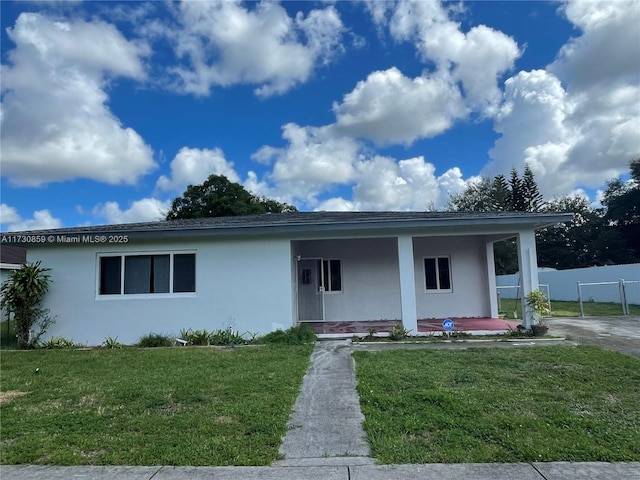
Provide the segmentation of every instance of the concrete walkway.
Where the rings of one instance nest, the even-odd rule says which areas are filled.
[[[310,367],[304,377],[300,393],[293,408],[293,412],[288,423],[288,431],[279,450],[284,459],[274,464],[280,466],[339,465],[359,465],[374,464],[373,459],[369,458],[369,447],[362,426],[363,416],[360,409],[359,398],[356,391],[355,367],[349,343],[345,341],[319,341],[316,345],[312,354]]]
[[[569,340],[582,344],[596,345],[640,358],[640,316],[617,316],[615,317],[551,318],[547,322],[550,328],[550,334],[564,336]]]

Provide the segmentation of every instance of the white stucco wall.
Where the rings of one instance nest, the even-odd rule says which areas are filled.
[[[418,318],[474,317],[491,315],[491,311],[487,273],[486,255],[486,240],[482,237],[422,237],[414,239],[415,274],[417,308]],[[425,292],[424,268],[424,258],[434,256],[449,256],[452,280],[452,292],[439,293],[433,291]]]
[[[121,343],[134,344],[141,336],[152,332],[178,334],[181,328],[187,328],[212,330],[229,326],[240,332],[266,333],[278,327],[287,328],[292,325],[291,296],[292,286],[290,241],[278,239],[266,240],[235,239],[229,240],[185,241],[145,243],[139,241],[120,246],[96,245],[58,245],[47,248],[29,248],[28,261],[42,260],[42,265],[51,268],[52,284],[43,305],[58,319],[46,336],[61,335],[80,343],[98,345],[108,336],[117,337]],[[142,299],[129,296],[97,298],[97,254],[102,253],[160,253],[178,251],[196,251],[196,293],[185,297],[157,295]]]
[[[374,239],[352,239],[303,241],[293,242],[293,254],[311,258],[340,259],[342,263],[342,274],[343,288],[342,292],[325,292],[325,320],[330,321],[390,320],[399,320],[401,316],[399,271],[398,269],[397,238],[378,238]]]

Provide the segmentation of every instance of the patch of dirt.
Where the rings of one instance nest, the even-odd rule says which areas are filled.
[[[232,417],[228,416],[219,416],[215,418],[215,423],[220,424],[227,424],[234,423],[234,419]]]
[[[96,404],[97,402],[97,398],[95,394],[90,394],[92,395],[86,395],[80,398],[78,405],[80,407],[92,406]]]
[[[99,449],[101,450],[89,451],[84,451],[80,454],[85,458],[90,459],[94,459],[103,456],[107,453],[107,450],[103,449]]]
[[[30,392],[14,391],[3,391],[1,392],[0,393],[0,404],[4,404],[8,403],[14,399],[28,394]]]

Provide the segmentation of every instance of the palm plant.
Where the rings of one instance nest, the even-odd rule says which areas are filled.
[[[12,271],[8,279],[0,288],[0,306],[13,313],[16,326],[17,343],[19,348],[25,349],[34,347],[37,343],[39,338],[53,321],[49,316],[48,310],[40,308],[40,304],[49,287],[50,282],[49,269],[41,266],[40,261],[34,263],[24,264],[17,270]],[[32,328],[37,325],[39,329],[36,334],[32,335]]]

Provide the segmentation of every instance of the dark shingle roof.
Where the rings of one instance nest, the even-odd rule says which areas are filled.
[[[500,225],[531,225],[536,228],[571,220],[571,214],[538,214],[514,212],[475,213],[457,212],[293,212],[280,214],[269,214],[229,217],[219,217],[94,226],[86,226],[5,234],[11,236],[16,234],[43,235],[127,235],[138,238],[145,237],[170,237],[283,234],[297,232],[314,232],[380,230],[443,227],[462,227]]]

